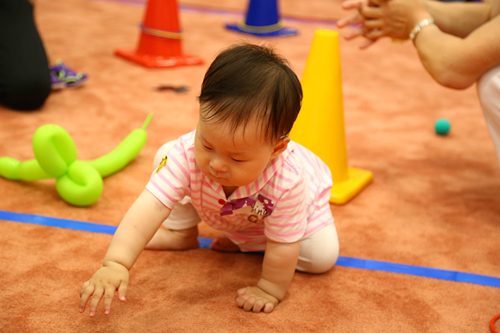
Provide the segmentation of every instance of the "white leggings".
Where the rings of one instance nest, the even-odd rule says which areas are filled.
[[[478,82],[477,87],[479,98],[487,125],[494,145],[496,150],[497,156],[500,163],[500,65],[483,74],[483,75]]]
[[[332,223],[319,229],[312,234],[300,241],[300,251],[298,261],[296,268],[298,271],[317,274],[326,272],[332,268],[338,259],[339,253],[339,243],[335,225]],[[185,197],[175,205],[168,218],[164,221],[163,225],[167,228],[173,230],[181,230],[196,226],[201,220],[189,197]],[[174,145],[176,141],[170,141],[165,144],[157,151],[154,161],[154,168],[157,168],[162,159]]]

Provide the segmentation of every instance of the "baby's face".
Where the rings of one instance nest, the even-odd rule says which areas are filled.
[[[262,174],[270,160],[275,157],[275,146],[265,142],[263,137],[258,129],[256,122],[249,122],[244,130],[242,126],[233,132],[228,124],[222,123],[205,122],[200,120],[198,123],[195,140],[195,158],[198,165],[201,170],[207,177],[224,186],[230,187],[247,185],[258,179]]]

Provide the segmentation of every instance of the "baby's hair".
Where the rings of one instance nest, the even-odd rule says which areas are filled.
[[[302,89],[299,81],[294,72],[290,69],[288,61],[279,55],[270,47],[244,43],[230,47],[219,54],[210,66],[206,73],[203,81],[199,100],[202,107],[200,114],[200,120],[208,122],[212,121],[219,122],[229,121],[232,130],[236,130],[241,125],[245,126],[253,119],[257,120],[257,124],[263,131],[265,142],[272,143],[289,134],[300,110],[302,97]]]

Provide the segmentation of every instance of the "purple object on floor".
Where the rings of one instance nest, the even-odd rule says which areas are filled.
[[[80,72],[76,72],[67,66],[62,60],[58,60],[55,66],[50,67],[50,71],[51,79],[52,89],[73,88],[79,87],[87,81],[88,77],[87,73]]]

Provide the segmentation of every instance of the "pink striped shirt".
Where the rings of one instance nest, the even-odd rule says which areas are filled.
[[[191,197],[192,203],[202,219],[210,226],[221,231],[244,251],[264,251],[267,239],[282,243],[290,243],[298,241],[333,221],[329,203],[332,180],[329,168],[313,153],[295,142],[290,142],[287,149],[277,158],[269,162],[263,174],[253,183],[239,187],[227,198],[221,185],[206,177],[197,166],[194,155],[194,143],[195,131],[180,137],[168,154],[167,164],[157,172],[153,173],[146,188],[167,207],[172,209],[176,202],[187,196]],[[234,210],[224,213],[227,206],[235,207],[235,205],[241,204]]]

